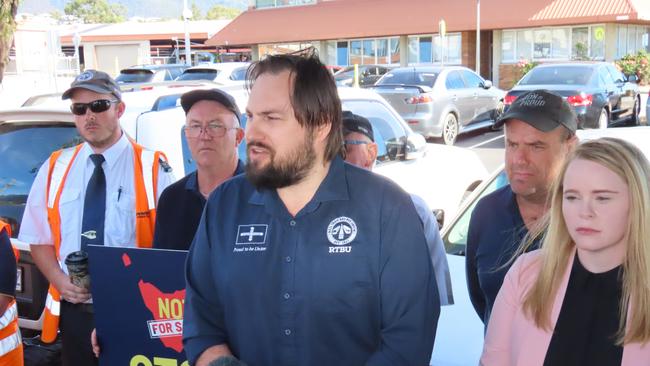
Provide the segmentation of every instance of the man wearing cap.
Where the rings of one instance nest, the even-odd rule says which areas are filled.
[[[240,112],[233,98],[225,92],[218,89],[189,91],[181,96],[181,105],[186,114],[185,135],[193,159],[196,163],[197,169],[169,187],[162,193],[158,207],[153,247],[163,249],[188,250],[199,222],[207,197],[216,187],[229,178],[244,172],[244,165],[238,157],[237,147],[245,134],[240,126]]]
[[[120,127],[119,120],[125,110],[119,87],[109,75],[101,71],[87,70],[76,78],[62,97],[72,101],[71,107],[76,127],[85,143],[54,152],[41,167],[33,183],[25,208],[19,239],[31,244],[31,253],[39,269],[50,282],[41,339],[47,343],[54,341],[60,327],[62,343],[62,365],[92,365],[98,363],[91,350],[90,335],[93,328],[93,310],[88,289],[72,285],[64,261],[70,253],[86,249],[87,245],[130,246],[152,247],[156,203],[160,194],[174,179],[162,153],[147,150],[129,139]]]
[[[453,296],[450,275],[444,245],[440,236],[438,224],[431,210],[422,198],[414,194],[410,195],[424,229],[425,237],[432,263],[441,305],[448,305],[453,304]],[[373,128],[369,120],[364,117],[348,111],[343,111],[343,128],[345,152],[345,161],[352,164],[372,171],[377,157],[377,145],[374,140]]]
[[[512,259],[528,232],[547,211],[547,195],[564,159],[576,144],[577,117],[569,104],[560,96],[545,90],[536,90],[522,94],[498,120],[496,126],[505,125],[505,170],[510,183],[479,200],[472,214],[467,239],[466,266],[467,282],[471,301],[477,313],[486,326],[496,297]],[[534,242],[527,250],[533,250],[540,243]]]

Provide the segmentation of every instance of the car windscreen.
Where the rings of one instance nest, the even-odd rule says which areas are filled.
[[[10,223],[14,229],[19,229],[27,197],[33,182],[41,166],[48,158],[52,152],[62,148],[74,146],[82,142],[81,138],[73,124],[35,123],[4,123],[0,125],[0,158],[2,162],[2,168],[0,172],[0,217]],[[12,235],[18,235],[17,230]]]
[[[188,69],[183,72],[176,80],[181,80],[179,81],[188,80],[209,80],[211,81],[215,79],[219,73],[219,70],[211,69]]]
[[[374,86],[389,85],[415,85],[433,87],[439,73],[434,71],[416,71],[412,70],[397,70],[386,73]]]
[[[115,79],[117,83],[133,83],[148,82],[153,79],[154,74],[151,70],[143,69],[127,69],[121,71],[119,75]]]
[[[591,67],[567,66],[553,66],[549,67],[539,67],[532,70],[519,82],[519,85],[587,85],[591,78],[595,69]]]

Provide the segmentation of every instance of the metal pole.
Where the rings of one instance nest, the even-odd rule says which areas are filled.
[[[476,41],[476,73],[480,75],[480,56],[481,58],[480,51],[480,0],[477,0],[477,20]]]
[[[186,64],[191,67],[191,54],[190,37],[188,27],[188,19],[191,15],[190,11],[187,4],[187,0],[184,0],[183,15],[184,20],[185,42],[185,48]]]

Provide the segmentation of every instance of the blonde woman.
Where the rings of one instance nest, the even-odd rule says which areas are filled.
[[[636,147],[619,139],[605,138],[581,144],[569,157],[551,191],[551,207],[540,230],[546,230],[541,249],[521,255],[509,271],[496,299],[494,310],[488,326],[481,365],[488,366],[528,365],[579,366],[618,365],[631,366],[650,365],[650,195],[649,191],[650,169],[648,161]]]

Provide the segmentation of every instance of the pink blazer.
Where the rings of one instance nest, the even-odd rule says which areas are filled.
[[[525,316],[522,308],[524,296],[534,283],[540,268],[540,251],[536,250],[525,254],[517,259],[505,277],[504,282],[497,296],[489,322],[482,356],[480,362],[481,366],[539,366],[543,365],[552,334],[552,330],[555,327],[566,291],[570,273],[570,267],[573,262],[574,252],[568,262],[569,266],[566,270],[554,301],[551,314],[551,331],[546,331],[537,327],[534,321]],[[623,352],[622,366],[637,366],[650,365],[650,342],[643,345],[637,343],[626,345]]]

